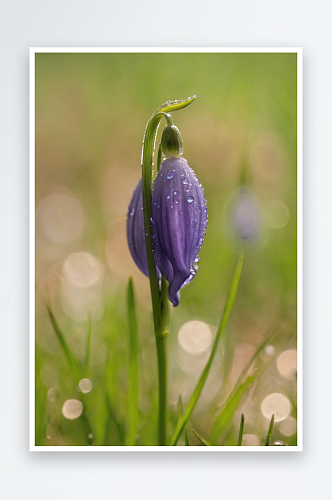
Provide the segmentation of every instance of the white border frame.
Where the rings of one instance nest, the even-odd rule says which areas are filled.
[[[48,452],[58,451],[75,452],[79,451],[98,452],[126,452],[130,451],[139,452],[145,451],[162,452],[227,452],[232,451],[241,452],[250,452],[255,451],[272,453],[303,451],[303,51],[301,47],[211,47],[203,48],[191,47],[173,48],[163,47],[155,48],[145,47],[141,48],[133,47],[31,47],[29,52],[30,56],[29,69],[29,180],[30,193],[29,198],[29,295],[29,394],[29,451]],[[297,342],[298,382],[297,405],[298,410],[297,421],[297,446],[281,447],[273,447],[253,446],[249,447],[225,446],[206,447],[202,446],[168,446],[164,447],[158,446],[35,446],[35,57],[36,53],[198,53],[297,53],[297,59]]]

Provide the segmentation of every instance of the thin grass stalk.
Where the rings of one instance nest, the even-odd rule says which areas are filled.
[[[128,432],[126,436],[126,446],[135,446],[138,427],[139,415],[138,405],[139,391],[139,384],[138,380],[139,372],[138,332],[136,312],[135,296],[132,277],[128,280],[127,295],[127,301],[129,325],[129,359],[128,382]]]
[[[245,416],[242,412],[241,417],[241,419],[239,433],[238,441],[237,446],[241,446],[242,444],[243,437],[244,425],[245,420]]]

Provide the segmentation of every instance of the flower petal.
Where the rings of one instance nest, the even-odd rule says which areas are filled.
[[[130,251],[134,261],[140,270],[147,276],[149,276],[146,251],[145,236],[142,191],[142,179],[140,179],[134,192],[128,208],[127,219],[127,238]]]
[[[197,178],[195,173],[184,158],[170,158],[163,161],[154,183],[152,195],[152,217],[153,221],[152,230],[154,238],[154,252],[156,264],[169,283],[169,297],[174,306],[178,305],[180,299],[178,291],[184,286],[195,276],[194,263],[203,242],[207,225],[207,211],[203,188]]]

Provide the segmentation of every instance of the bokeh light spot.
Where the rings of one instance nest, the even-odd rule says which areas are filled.
[[[196,321],[191,321],[184,324],[181,327],[178,334],[178,341],[181,347],[187,352],[191,354],[200,354],[206,351],[210,347],[212,340],[212,335],[210,327],[205,323],[201,321],[195,320]]]
[[[264,350],[264,353],[265,351],[266,355],[271,356],[274,354],[274,350],[275,350],[273,345],[267,345]]]
[[[62,408],[62,413],[65,418],[71,420],[78,418],[82,414],[83,410],[83,404],[78,400],[74,399],[70,399],[66,401],[65,402]]]
[[[297,429],[297,422],[295,418],[291,416],[290,416],[280,423],[279,429],[281,433],[285,436],[291,436],[295,434]]]
[[[100,279],[101,275],[101,265],[97,259],[92,255],[88,253],[84,252],[78,252],[72,254],[68,256],[64,264],[64,271],[67,278],[70,281],[75,285],[81,287],[88,287],[94,284]]]
[[[296,378],[297,368],[297,350],[287,350],[280,354],[277,360],[277,366],[280,373],[283,377],[289,380],[293,380]]]
[[[84,393],[88,393],[92,390],[93,386],[93,385],[90,379],[86,378],[80,380],[78,385],[81,392]]]
[[[267,222],[269,226],[275,229],[280,229],[286,226],[288,222],[289,218],[289,211],[286,205],[282,201],[278,200],[272,200],[268,205],[266,210]]]
[[[260,444],[260,438],[257,436],[253,434],[243,434],[242,442],[242,446],[259,446]]]
[[[42,200],[37,209],[36,214],[36,221],[44,236],[52,242],[58,244],[62,244],[70,242],[74,240],[80,236],[82,232],[84,223],[84,216],[82,207],[78,200],[72,196],[64,193],[53,193]]]
[[[272,393],[267,396],[261,403],[261,409],[262,413],[269,421],[274,413],[274,421],[277,422],[281,421],[287,418],[290,412],[291,408],[290,402],[287,397],[279,393]]]

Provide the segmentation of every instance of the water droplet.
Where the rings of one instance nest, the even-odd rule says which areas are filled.
[[[174,173],[172,172],[168,172],[167,175],[167,179],[169,179],[169,180],[173,178],[174,177]]]
[[[182,179],[184,180],[182,181],[184,185],[188,184],[188,180],[185,178],[186,179]]]
[[[184,185],[184,189],[187,193],[190,189],[189,185],[185,184],[187,185]]]
[[[151,216],[150,221],[151,225],[155,224],[155,222]]]
[[[199,256],[197,255],[195,259],[195,263],[198,263],[200,260]]]
[[[178,190],[174,190],[173,193],[175,195],[179,194],[178,193]]]
[[[152,241],[153,240],[157,237],[156,236],[155,234],[151,234]]]
[[[130,216],[132,217],[135,213],[135,208],[133,208],[130,212]]]
[[[286,443],[284,441],[280,440],[277,440],[273,442],[273,446],[286,446]]]
[[[194,199],[194,197],[192,196],[188,196],[187,201],[189,204],[193,203]]]
[[[158,205],[156,204],[158,203],[154,202],[154,206]]]
[[[166,197],[168,201],[170,199],[170,195],[168,195]]]

